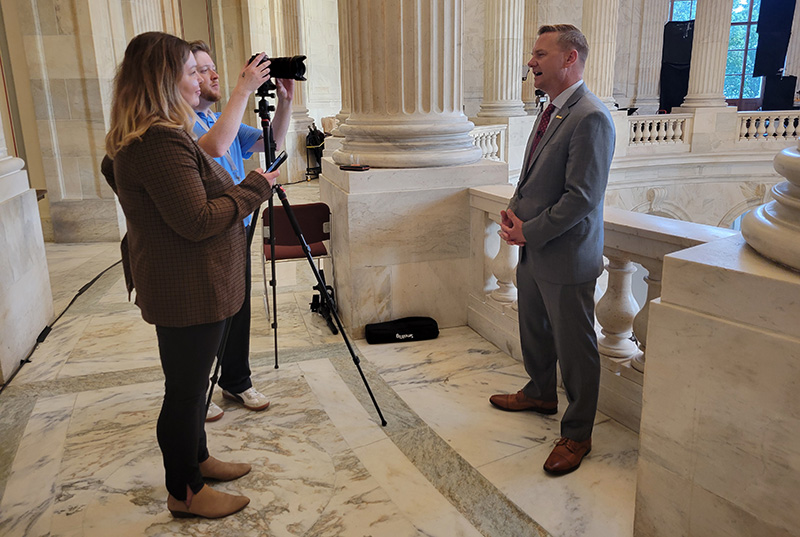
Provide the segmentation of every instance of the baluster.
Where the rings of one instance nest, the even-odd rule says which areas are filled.
[[[739,135],[739,139],[744,139],[748,137],[748,129],[750,121],[749,118],[741,117],[740,122]]]
[[[675,130],[674,125],[676,121],[671,119],[666,121],[666,141],[670,143],[676,143],[675,134]]]
[[[488,144],[488,133],[484,131],[480,136],[480,144],[483,158],[490,158],[490,148]]]
[[[608,274],[608,285],[605,293],[598,302],[596,306],[596,316],[601,328],[601,336],[598,340],[600,354],[618,360],[629,359],[636,355],[637,351],[636,345],[630,338],[632,334],[632,323],[639,308],[631,293],[631,285],[632,275],[636,270],[632,262],[626,259],[608,257],[609,261],[606,267]]]
[[[777,135],[779,139],[784,140],[788,139],[786,135],[787,134],[789,117],[784,118],[780,118],[780,122],[778,126],[779,127]]]
[[[645,362],[646,344],[650,305],[651,301],[661,296],[661,277],[662,265],[659,263],[652,267],[646,265],[649,275],[643,279],[647,284],[647,298],[644,306],[635,317],[633,323],[633,332],[636,337],[641,354],[637,354],[631,362],[632,367],[641,372],[644,372]]]
[[[766,138],[771,141],[775,139],[776,130],[776,122],[779,121],[779,118],[769,117],[767,119],[768,123],[766,126]]]
[[[645,128],[645,137],[644,141],[648,144],[653,144],[655,135],[654,128],[654,120],[647,120]]]
[[[749,117],[747,121],[748,128],[747,131],[747,136],[749,140],[754,140],[756,135],[757,129],[757,118],[753,117]]]
[[[756,137],[759,141],[764,139],[764,135],[766,131],[766,127],[765,122],[766,118],[762,117],[756,119],[757,124],[756,133]]]
[[[657,137],[657,142],[662,142],[667,140],[667,130],[666,126],[667,120],[662,119],[657,122],[658,126]]]
[[[635,121],[630,121],[629,123],[630,131],[629,136],[630,144],[634,146],[637,142],[637,122]]]
[[[513,282],[519,257],[518,246],[511,246],[501,239],[499,249],[497,254],[489,264],[489,269],[497,280],[498,288],[490,292],[490,297],[498,302],[506,304],[513,303],[517,298],[517,289]]]
[[[679,119],[675,121],[675,130],[674,139],[677,144],[678,141],[682,142],[684,141],[683,136],[685,121],[685,119]]]
[[[489,139],[491,146],[491,159],[497,161],[499,160],[499,149],[497,141],[498,133],[494,132],[490,135]]]

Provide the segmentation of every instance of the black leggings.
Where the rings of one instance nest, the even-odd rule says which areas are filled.
[[[181,328],[156,326],[161,363],[165,378],[165,394],[157,425],[157,438],[162,453],[166,476],[166,488],[174,498],[185,501],[187,484],[196,494],[204,485],[198,464],[209,457],[204,428],[206,413],[205,405],[211,368],[224,332],[225,320],[212,323]]]

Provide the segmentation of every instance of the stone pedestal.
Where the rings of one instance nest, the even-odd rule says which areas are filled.
[[[414,315],[431,316],[443,327],[466,325],[470,246],[469,200],[468,191],[471,186],[507,183],[506,164],[485,160],[474,164],[436,168],[396,169],[373,169],[362,172],[343,171],[329,158],[324,158],[320,187],[320,198],[330,206],[332,214],[332,246],[334,262],[334,282],[339,313],[353,337],[362,337],[365,324]]]
[[[23,160],[7,157],[0,160],[0,253],[0,335],[0,384],[5,383],[35,345],[37,336],[53,318],[53,305],[41,226],[35,191],[28,186],[27,174],[22,170]]]
[[[800,399],[796,395],[800,374],[800,341],[797,321],[800,317],[800,275],[769,262],[746,245],[742,237],[738,235],[668,255],[664,261],[662,297],[651,304],[641,427],[634,536],[639,537],[728,537],[762,535],[774,537],[796,535],[800,520],[795,500],[800,494]]]

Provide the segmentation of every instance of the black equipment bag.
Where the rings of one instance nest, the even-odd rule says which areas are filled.
[[[366,341],[371,344],[388,343],[402,341],[415,341],[433,339],[439,336],[438,323],[433,319],[429,317],[407,317],[399,319],[380,323],[367,324],[365,327],[365,333]]]

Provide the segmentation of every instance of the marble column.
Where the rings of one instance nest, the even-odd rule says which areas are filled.
[[[766,257],[800,272],[800,140],[798,140],[798,146],[782,150],[774,159],[774,169],[788,180],[772,187],[772,195],[774,200],[746,214],[742,222],[742,234],[749,245]]]
[[[609,109],[614,109],[613,89],[619,0],[584,0],[582,30],[586,37],[589,45],[589,54],[584,75],[584,80],[589,90],[593,92]]]
[[[352,89],[350,51],[349,2],[346,0],[338,0],[339,32],[340,68],[341,97],[342,105],[341,109],[336,116],[339,126],[343,124],[349,116],[351,112],[352,102]],[[332,134],[336,137],[340,137],[341,135],[338,125]]]
[[[639,115],[646,115],[655,114],[659,108],[659,87],[663,44],[664,26],[669,16],[669,4],[661,0],[644,0],[641,18],[642,20],[640,50],[640,56],[636,87],[636,95],[631,106],[638,108]]]
[[[680,108],[728,107],[724,95],[724,78],[726,67],[730,28],[730,20],[732,8],[732,0],[705,0],[697,3],[697,7],[693,38],[692,53],[687,95]]]
[[[345,139],[341,148],[333,153],[333,160],[338,164],[356,164],[385,168],[448,166],[476,162],[481,154],[469,135],[473,126],[462,112],[462,68],[461,49],[463,5],[461,0],[387,0],[380,2],[361,0],[348,0],[347,20],[350,36],[347,54],[351,63],[352,107],[350,115],[340,130]]]
[[[525,0],[524,12],[523,39],[523,64],[529,60],[535,42],[537,37],[538,25],[538,1],[534,0]],[[535,93],[536,89],[534,85],[533,76],[528,72],[527,80],[522,83],[522,100],[524,104],[524,110],[529,114],[537,114],[539,110],[539,100]]]
[[[485,41],[484,98],[477,116],[482,117],[509,117],[525,115],[524,106],[522,102],[522,77],[527,59],[523,46],[524,0],[487,0],[485,15]]]
[[[292,106],[291,121],[286,135],[285,148],[290,157],[282,173],[281,182],[293,182],[304,179],[307,165],[306,154],[306,137],[313,121],[306,106],[305,87],[305,82],[296,81],[294,87],[294,96]],[[305,49],[302,27],[303,16],[302,14],[303,4],[302,0],[279,0],[275,2],[276,34],[277,55],[284,56],[293,56],[303,54]]]
[[[469,271],[469,210],[467,189],[474,186],[507,182],[507,165],[480,159],[481,152],[469,135],[472,125],[462,113],[461,66],[462,0],[389,0],[381,1],[345,0],[347,20],[340,20],[340,28],[349,27],[348,52],[352,86],[351,114],[339,128],[344,138],[341,148],[324,158],[319,197],[332,209],[333,279],[340,317],[356,338],[362,334],[365,324],[414,315],[432,316],[442,327],[466,324]],[[363,171],[342,170],[338,165],[357,164],[371,167]]]

